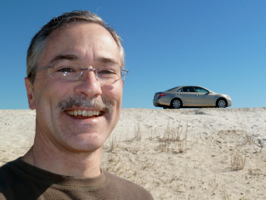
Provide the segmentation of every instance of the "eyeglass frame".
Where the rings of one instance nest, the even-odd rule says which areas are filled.
[[[89,66],[89,68],[81,68],[79,69],[80,73],[77,80],[83,75],[83,71],[87,70],[90,71],[94,71],[94,73],[98,82],[105,85],[109,85],[107,84],[101,83],[99,80],[98,74],[97,72],[97,68],[93,68],[92,66]],[[28,75],[28,79],[29,78],[34,74],[36,74],[37,71],[47,68],[55,68],[55,66],[51,65],[47,65],[35,70]],[[114,82],[120,80],[121,78],[124,83],[125,79],[126,75],[130,72],[129,71],[125,69],[121,69],[121,77],[113,82],[114,84]],[[125,74],[122,75],[123,71]],[[81,67],[83,66],[81,65],[80,65]]]

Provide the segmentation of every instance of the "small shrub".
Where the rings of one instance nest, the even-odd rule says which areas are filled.
[[[187,140],[188,125],[187,123],[186,130],[186,131],[182,139],[181,135],[182,137],[182,129],[180,125],[176,128],[171,128],[169,122],[168,123],[168,124],[164,132],[164,133],[163,137],[159,137],[159,142],[163,143],[159,145],[159,148],[161,151],[168,152],[172,149],[173,151],[177,145],[178,151],[177,149],[178,153],[182,153],[186,152],[186,148],[187,144],[186,140]],[[172,146],[172,148],[169,147]]]
[[[257,142],[254,142],[256,146],[258,146],[260,148],[260,152],[261,152],[265,145],[264,144],[262,140],[258,139]]]
[[[116,148],[118,147],[118,143],[115,137],[111,137],[113,138],[109,141],[109,152],[113,152],[115,149]]]
[[[142,137],[141,129],[140,128],[140,124],[139,123],[134,125],[136,126],[134,127],[135,131],[135,137],[137,141],[140,141]]]
[[[243,155],[238,151],[240,150],[236,150],[232,156],[231,159],[231,169],[235,171],[241,170],[244,169],[245,164],[246,160],[246,159],[245,155]]]

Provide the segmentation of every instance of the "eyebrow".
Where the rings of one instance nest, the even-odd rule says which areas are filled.
[[[106,64],[111,64],[120,65],[119,62],[118,62],[115,60],[111,58],[101,57],[97,59],[97,63],[98,62]]]
[[[79,60],[79,58],[75,55],[71,54],[68,54],[64,55],[58,55],[51,60],[50,63],[51,64],[52,64],[58,61],[63,60]]]
[[[65,55],[58,55],[53,58],[50,62],[50,64],[52,64],[59,61],[64,60],[68,60],[72,61],[81,60],[79,57],[73,54],[67,54]],[[120,65],[120,63],[115,60],[111,58],[105,57],[100,57],[96,59],[96,62],[105,64],[109,64]]]

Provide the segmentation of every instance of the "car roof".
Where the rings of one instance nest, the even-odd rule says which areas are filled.
[[[179,86],[166,90],[167,91],[175,90],[176,89],[184,87],[200,87],[209,91],[212,91],[206,88],[201,86],[191,85],[182,85],[184,86]]]

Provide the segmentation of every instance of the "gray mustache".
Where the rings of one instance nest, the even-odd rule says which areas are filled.
[[[60,111],[61,112],[62,112],[73,107],[79,107],[92,108],[96,108],[102,110],[106,113],[108,113],[112,112],[113,108],[112,102],[107,99],[103,98],[97,98],[89,99],[85,97],[73,96],[71,97],[69,97],[58,102],[57,107]]]

